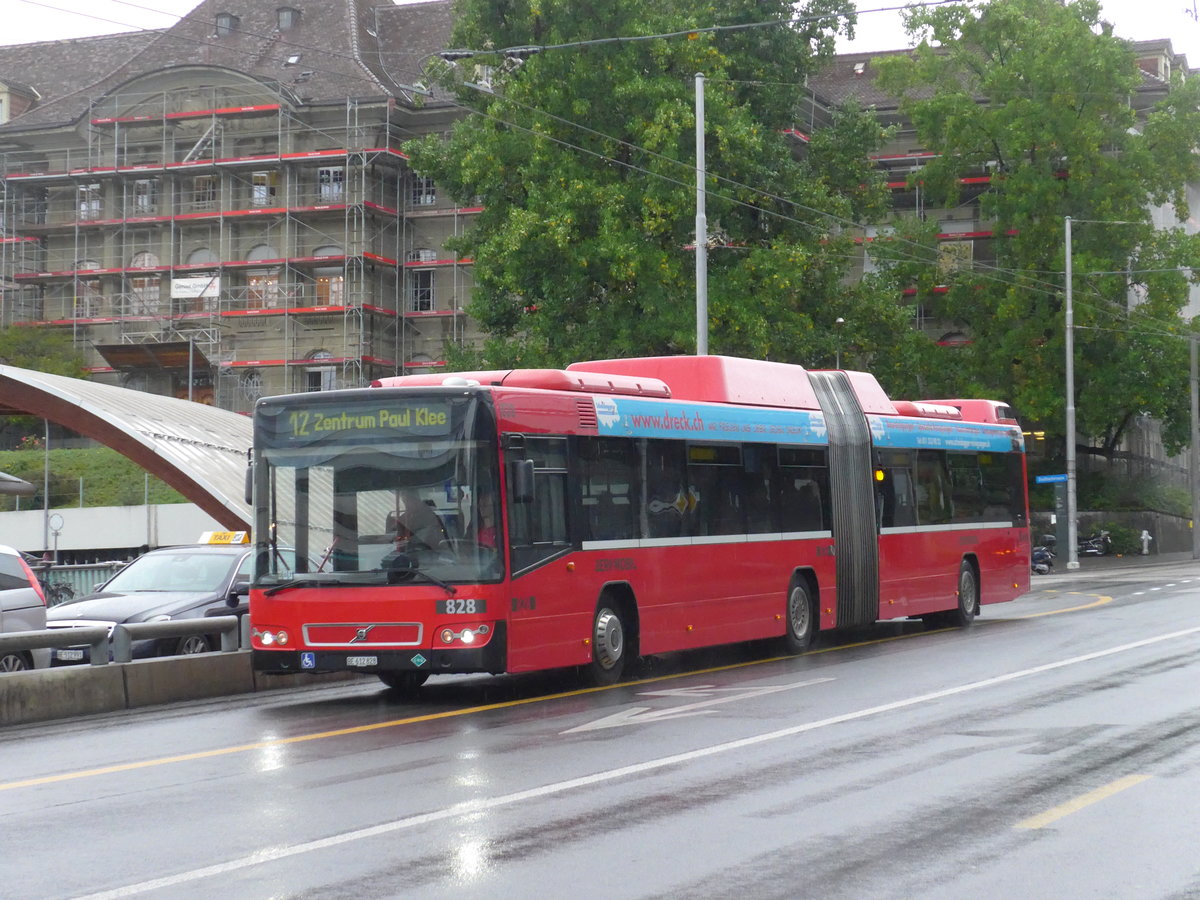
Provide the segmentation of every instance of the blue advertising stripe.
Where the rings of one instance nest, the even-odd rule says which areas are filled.
[[[933,449],[1002,452],[1012,452],[1016,449],[1023,449],[1023,439],[1019,429],[1000,425],[903,417],[868,416],[873,444],[877,447],[904,449]]]
[[[669,401],[652,401],[634,398],[599,396],[594,398],[600,435],[665,438],[701,441],[727,441],[827,445],[828,437],[824,415],[818,411],[712,405]],[[1010,452],[1024,444],[1019,430],[1011,427],[967,422],[872,415],[867,417],[875,446],[902,449],[926,448],[972,451]]]
[[[827,433],[823,414],[815,411],[707,405],[598,396],[594,398],[600,435],[669,438],[702,441],[734,441],[809,444],[827,444]]]

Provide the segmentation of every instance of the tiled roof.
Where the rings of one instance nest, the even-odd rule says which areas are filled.
[[[808,79],[808,86],[821,101],[834,107],[855,100],[861,107],[887,110],[896,109],[898,99],[877,87],[875,61],[886,57],[909,54],[911,50],[888,51],[848,54],[841,54],[835,57],[819,72]]]
[[[74,122],[86,113],[89,103],[118,89],[129,80],[167,69],[199,65],[225,68],[289,90],[303,103],[340,102],[349,97],[362,98],[406,95],[397,85],[415,80],[416,61],[446,46],[450,25],[450,0],[381,7],[381,0],[203,0],[174,26],[164,29],[74,40],[0,46],[0,81],[20,82],[32,86],[43,99],[30,110],[14,119],[6,128],[50,126]],[[297,26],[281,32],[277,26],[277,8],[285,5],[300,11]],[[216,35],[217,14],[235,15],[239,26],[229,34]]]
[[[33,89],[40,97],[39,105],[49,105],[96,82],[113,69],[115,61],[127,60],[143,50],[160,35],[160,31],[143,31],[95,37],[0,46],[0,82],[23,85]]]
[[[838,55],[817,74],[809,78],[808,85],[820,101],[835,106],[852,100],[864,107],[886,112],[897,109],[897,98],[881,90],[876,83],[876,60],[913,53],[912,48],[906,49]],[[1170,39],[1160,39],[1130,43],[1136,56],[1162,54],[1169,58],[1174,69],[1186,71],[1186,56],[1172,52]],[[1162,79],[1144,71],[1143,78],[1147,89],[1161,88]]]

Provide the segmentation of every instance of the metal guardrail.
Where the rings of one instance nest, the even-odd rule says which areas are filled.
[[[87,626],[75,628],[19,632],[7,634],[0,634],[0,652],[39,649],[54,649],[89,644],[92,665],[100,665],[107,664],[109,660],[108,646],[109,638],[109,629],[104,626]]]
[[[229,615],[157,622],[120,624],[112,628],[111,637],[106,626],[86,626],[22,632],[0,635],[0,652],[10,650],[51,649],[89,645],[91,666],[106,665],[111,660],[117,663],[132,662],[132,644],[134,640],[152,638],[220,634],[222,652],[233,652],[239,650],[241,629],[239,616]]]
[[[239,649],[239,617],[231,616],[209,616],[201,618],[169,621],[123,624],[114,627],[111,639],[113,662],[130,662],[132,658],[132,641],[140,639],[167,637],[180,637],[218,633],[221,639],[221,652],[232,652]]]

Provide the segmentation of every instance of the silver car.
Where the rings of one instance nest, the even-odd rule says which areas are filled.
[[[0,544],[0,634],[25,631],[46,629],[46,604],[42,589],[35,575],[18,550]],[[0,673],[48,667],[50,661],[50,651],[46,649],[30,650],[0,650]]]

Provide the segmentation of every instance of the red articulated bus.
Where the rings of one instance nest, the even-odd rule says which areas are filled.
[[[255,407],[253,455],[256,567],[250,602],[254,668],[269,673],[352,671],[375,673],[389,686],[415,690],[433,673],[500,673],[580,666],[595,684],[613,683],[636,656],[776,637],[790,653],[806,649],[816,632],[906,616],[966,626],[985,604],[1011,600],[1028,590],[1030,571],[1025,464],[1021,431],[1003,403],[957,400],[891,401],[870,374],[715,356],[578,362],[564,370],[509,370],[386,378],[369,388],[264,398]],[[295,548],[297,571],[284,565],[280,547]]]

